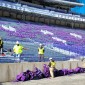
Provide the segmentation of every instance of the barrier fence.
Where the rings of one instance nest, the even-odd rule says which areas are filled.
[[[26,63],[22,62],[24,63],[8,63],[0,64],[0,74],[1,78],[0,76],[0,82],[7,82],[14,81],[16,77],[16,75],[29,69],[30,70],[32,71],[34,67],[34,66],[40,69],[41,71],[42,69],[44,64],[47,64],[48,66],[48,62],[24,62]],[[85,62],[79,61],[57,61],[56,64],[56,68],[59,69],[74,69],[78,67],[82,67]]]

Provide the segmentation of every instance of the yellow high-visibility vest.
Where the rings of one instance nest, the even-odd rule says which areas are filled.
[[[0,47],[2,45],[3,41],[1,39],[0,43]]]
[[[38,48],[38,54],[44,54],[44,48]]]
[[[55,62],[51,62],[51,67],[55,67],[56,63]]]
[[[24,51],[23,50],[24,47],[20,45],[19,46],[15,45],[13,49],[16,54],[20,54]]]

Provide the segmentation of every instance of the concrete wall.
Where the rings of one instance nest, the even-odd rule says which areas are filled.
[[[43,64],[47,64],[48,66],[48,62],[24,62],[22,63],[10,63],[0,64],[0,82],[14,81],[16,77],[16,75],[20,73],[21,72],[23,72],[27,70],[27,69],[32,70],[33,70],[34,67],[38,67],[41,71],[43,67]],[[60,61],[56,62],[56,68],[59,69],[64,69],[62,68],[67,69],[73,69],[77,67],[83,67],[81,66],[85,67],[85,62],[79,61]]]
[[[9,68],[8,70],[8,64],[0,64],[0,82],[4,82],[9,81],[9,70],[8,72]]]
[[[62,61],[58,61],[57,63],[56,61],[56,67],[58,70],[63,68],[63,62]]]
[[[17,74],[20,74],[18,73],[23,72],[23,64],[19,63],[14,63],[16,64],[9,64],[9,69],[8,67],[9,71],[8,69],[9,75],[9,81],[11,81],[15,80]]]
[[[67,69],[71,69],[71,62],[69,61],[64,61],[63,63],[63,67],[61,68]]]

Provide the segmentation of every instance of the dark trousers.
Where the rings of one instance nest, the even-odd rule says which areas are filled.
[[[0,54],[4,53],[3,52],[3,48],[0,47]]]
[[[39,54],[39,62],[44,61],[44,54]]]

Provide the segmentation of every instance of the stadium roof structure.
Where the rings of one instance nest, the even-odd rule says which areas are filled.
[[[81,3],[73,2],[62,0],[42,0],[45,2],[56,4],[68,5],[67,6],[69,5],[73,7],[76,6],[83,6],[85,4]]]
[[[68,10],[76,6],[84,6],[84,3],[73,2],[64,0],[32,0],[31,3],[40,4],[44,6],[45,7],[46,6],[50,6],[51,7],[63,9]],[[26,1],[29,2],[31,1]],[[39,3],[34,3],[37,2]],[[22,0],[24,1],[26,0]]]

